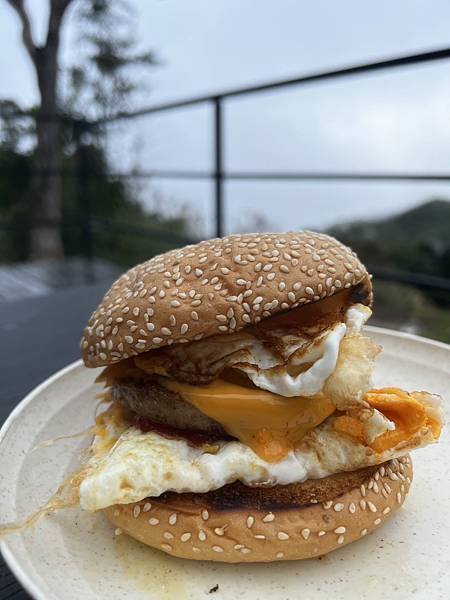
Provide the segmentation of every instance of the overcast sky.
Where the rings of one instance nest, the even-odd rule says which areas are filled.
[[[384,0],[373,3],[352,0],[307,2],[303,0],[134,0],[137,16],[136,36],[156,51],[164,64],[149,75],[150,89],[142,102],[149,104],[253,83],[296,76],[305,72],[450,46],[450,3],[446,0]],[[225,167],[234,170],[301,170],[417,172],[448,172],[450,151],[450,61],[398,70],[231,100],[225,106]],[[409,184],[229,182],[226,186],[226,229],[235,230],[252,222],[252,212],[264,215],[272,228],[324,227],[337,221],[390,214],[437,195],[450,198],[450,185]],[[201,106],[125,124],[111,134],[112,156],[116,164],[152,168],[210,169],[212,164],[212,116],[210,108]],[[13,98],[25,106],[37,101],[35,78],[21,46],[19,23],[5,0],[0,0],[0,68],[1,96]],[[206,234],[212,230],[212,186],[206,182],[156,180],[141,189],[142,199],[152,206],[153,190],[162,193],[168,211],[185,204],[199,219]],[[64,30],[62,60],[71,63],[77,52],[73,10],[68,16]],[[47,0],[33,0],[27,6],[32,10],[36,39],[43,38]]]

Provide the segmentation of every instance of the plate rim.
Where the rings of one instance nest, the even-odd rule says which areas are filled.
[[[0,429],[0,444],[2,443],[11,426],[20,416],[23,411],[35,398],[43,390],[54,382],[79,368],[83,366],[83,359],[78,359],[52,374],[29,392],[17,405],[12,411],[4,422]],[[0,551],[6,564],[20,584],[35,600],[48,600],[48,598],[40,588],[33,578],[21,567],[13,551],[8,544],[8,538],[0,539]],[[433,347],[450,352],[450,345],[439,341],[409,333],[376,326],[366,326],[365,331],[384,334],[397,339],[406,339],[412,342],[424,344]]]
[[[59,379],[82,365],[82,360],[78,359],[55,372],[31,390],[16,406],[10,413],[0,429],[0,445],[12,425],[20,416],[23,411],[34,399],[41,391]],[[7,542],[7,538],[0,539],[0,551],[5,562],[19,583],[31,597],[37,600],[47,600],[47,598],[34,580],[20,565],[13,551]]]

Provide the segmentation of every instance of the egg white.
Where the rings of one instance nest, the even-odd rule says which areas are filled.
[[[431,432],[425,429],[410,439],[387,451],[376,453],[369,447],[333,430],[333,416],[311,432],[300,446],[278,463],[269,463],[261,459],[247,446],[238,441],[225,441],[217,443],[216,448],[190,446],[184,439],[168,439],[154,432],[144,433],[131,426],[123,432],[111,450],[104,453],[98,452],[91,458],[89,472],[80,487],[80,502],[82,509],[97,510],[114,504],[131,503],[169,491],[201,493],[217,489],[228,483],[239,480],[248,485],[281,485],[319,478],[338,472],[355,470],[364,467],[381,463],[404,454],[411,450],[435,441]],[[392,428],[392,423],[375,410],[377,414],[372,424],[377,435]]]

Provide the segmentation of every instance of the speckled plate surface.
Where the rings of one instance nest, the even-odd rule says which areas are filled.
[[[250,565],[228,565],[186,561],[170,557],[139,544],[123,535],[117,536],[101,514],[90,514],[75,510],[68,510],[44,519],[32,530],[3,539],[0,546],[7,562],[21,582],[34,598],[50,600],[108,599],[157,600],[261,598],[314,600],[319,598],[354,599],[437,599],[450,597],[450,537],[447,532],[450,519],[450,439],[445,429],[440,444],[415,452],[415,481],[403,508],[374,534],[325,557],[306,561]],[[17,408],[5,424],[0,434],[0,501],[2,522],[19,519],[44,502],[64,476],[77,466],[77,458],[88,439],[67,440],[56,446],[30,451],[41,441],[61,435],[83,430],[93,421],[96,370],[87,370],[78,361],[56,374],[33,391]],[[426,389],[449,397],[450,377],[450,346],[382,329],[367,328],[384,350],[378,359],[375,385],[395,385],[411,389]]]

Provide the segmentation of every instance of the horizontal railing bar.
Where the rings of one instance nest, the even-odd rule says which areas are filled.
[[[118,224],[113,222],[108,219],[103,219],[93,218],[91,221],[94,231],[102,230],[108,232],[114,231],[113,232],[126,235],[130,234],[135,235],[149,239],[154,239],[166,242],[172,242],[184,245],[195,243],[198,241],[178,233],[169,231],[163,229],[149,228],[144,226],[125,224]]]
[[[283,172],[232,171],[223,173],[223,178],[233,180],[271,180],[276,181],[280,180],[291,181],[299,180],[336,181],[340,180],[357,181],[419,181],[450,182],[450,174],[428,173],[377,173],[363,172],[359,173],[349,172],[299,172],[289,171]],[[111,172],[99,174],[93,173],[85,174],[90,179],[110,178],[125,179],[141,178],[194,179],[214,179],[215,173],[211,171],[198,171],[157,169],[147,171]],[[40,171],[40,174],[60,174],[69,177],[78,177],[80,173],[76,170],[63,169],[50,171]],[[22,173],[0,169],[0,177],[22,177]]]
[[[123,112],[108,118],[98,120],[97,123],[104,123],[147,115],[209,102],[219,99],[223,99],[256,93],[269,91],[285,87],[304,84],[336,78],[349,76],[394,68],[431,62],[450,58],[450,47],[426,52],[386,59],[374,62],[364,63],[331,70],[309,73],[288,79],[268,82],[250,86],[219,91],[213,94],[203,95],[178,100],[171,102],[161,103],[148,106],[133,112]]]
[[[224,174],[224,178],[236,180],[284,180],[288,181],[297,180],[355,180],[378,181],[450,181],[450,174],[437,174],[433,173],[429,174],[395,173],[352,173],[320,172],[229,172]]]
[[[159,229],[136,225],[126,224],[117,224],[108,219],[94,218],[89,221],[94,233],[99,231],[114,232],[120,235],[133,235],[168,242],[172,242],[184,245],[194,243],[198,241],[183,235],[163,229]],[[58,219],[47,219],[15,220],[9,221],[4,219],[0,220],[0,230],[27,230],[38,227],[47,228],[82,228],[86,226],[86,222],[78,217]]]

